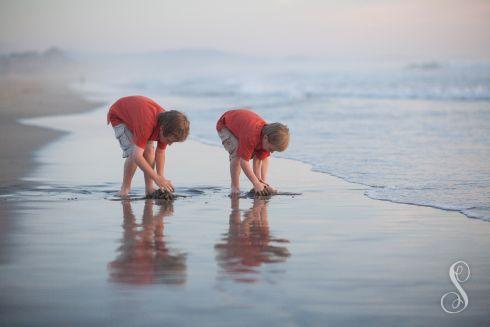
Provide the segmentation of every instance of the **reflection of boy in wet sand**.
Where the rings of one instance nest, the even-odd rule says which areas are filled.
[[[258,267],[265,263],[276,263],[286,261],[290,254],[286,247],[280,246],[274,246],[270,244],[271,242],[284,243],[290,242],[283,239],[274,239],[270,237],[268,223],[267,204],[266,200],[260,199],[254,199],[253,207],[245,212],[242,219],[239,207],[239,198],[235,196],[231,198],[231,209],[229,224],[229,230],[223,239],[223,243],[215,245],[215,249],[217,252],[217,262],[224,268],[226,272],[232,275],[236,275],[236,281],[255,282],[257,278],[252,278],[243,274],[258,272],[253,267]]]
[[[154,191],[153,182],[160,188],[173,192],[173,186],[170,180],[164,178],[165,148],[175,142],[182,142],[187,138],[189,131],[189,122],[186,116],[180,112],[174,110],[166,111],[154,101],[144,96],[129,96],[117,100],[111,107],[106,118],[113,127],[125,159],[123,181],[119,192],[119,196],[127,196],[130,190],[132,179],[138,166],[144,173],[146,193],[151,195]],[[154,141],[158,142],[157,148],[154,150]]]
[[[180,253],[172,254],[165,244],[163,231],[164,227],[163,217],[173,215],[173,208],[171,203],[164,202],[159,206],[156,214],[153,213],[153,200],[147,200],[145,204],[143,216],[141,225],[136,223],[136,218],[132,210],[130,201],[122,201],[124,221],[123,227],[124,231],[124,236],[122,240],[122,245],[118,248],[119,256],[112,262],[108,265],[111,281],[133,284],[149,284],[154,283],[177,284],[183,284],[186,280],[186,255]]]
[[[225,112],[218,121],[216,127],[224,147],[229,154],[230,162],[231,188],[231,194],[235,194],[240,193],[239,177],[242,169],[252,183],[255,192],[263,195],[277,191],[267,183],[270,153],[276,151],[282,152],[288,147],[289,141],[289,131],[288,127],[280,123],[274,123],[268,124],[257,114],[249,110],[240,109]],[[253,169],[250,167],[249,160],[253,158]]]

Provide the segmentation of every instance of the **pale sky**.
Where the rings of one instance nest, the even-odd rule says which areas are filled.
[[[95,53],[143,52],[184,48],[203,48],[258,55],[297,55],[358,58],[381,58],[385,57],[427,59],[490,59],[490,0],[347,0],[340,1],[322,0],[186,0],[164,1],[142,0],[137,1],[111,0],[43,0],[0,0],[0,51],[43,50],[53,45],[72,51]]]

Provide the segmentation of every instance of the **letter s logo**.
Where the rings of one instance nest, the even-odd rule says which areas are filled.
[[[444,294],[441,298],[441,306],[444,311],[448,313],[458,313],[462,311],[467,307],[469,302],[468,297],[466,293],[460,284],[466,281],[470,278],[470,270],[469,266],[466,262],[462,261],[458,261],[453,263],[449,269],[449,276],[451,281],[456,288],[458,292],[449,292]]]

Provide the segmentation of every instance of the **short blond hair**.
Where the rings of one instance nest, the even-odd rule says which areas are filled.
[[[279,123],[272,123],[270,124],[266,124],[263,128],[263,135],[267,136],[268,142],[275,147],[277,151],[281,152],[287,149],[289,142],[290,136],[289,129],[286,125]]]
[[[188,136],[190,127],[190,123],[185,114],[175,110],[170,110],[159,114],[158,119],[158,124],[160,128],[163,128],[163,135],[167,137],[167,136],[171,136],[175,137],[177,142],[181,142],[185,140]]]

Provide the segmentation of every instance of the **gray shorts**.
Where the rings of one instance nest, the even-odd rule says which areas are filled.
[[[119,125],[112,127],[114,128],[115,136],[118,141],[123,152],[122,157],[125,158],[129,157],[132,153],[134,148],[133,138],[133,134],[132,133],[127,127],[125,124],[119,124]]]
[[[237,156],[237,151],[239,143],[237,138],[231,133],[231,131],[224,127],[219,131],[218,130],[218,134],[226,151],[229,153],[229,157],[230,161],[234,158],[238,157]]]

